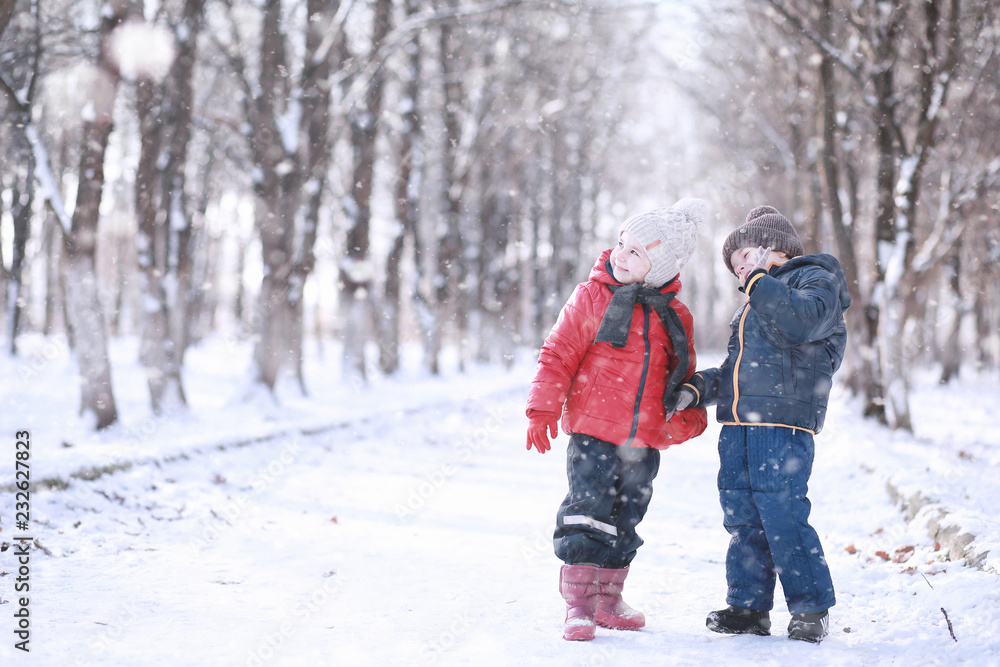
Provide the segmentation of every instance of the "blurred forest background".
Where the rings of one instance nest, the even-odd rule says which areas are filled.
[[[82,411],[101,429],[118,419],[107,351],[121,337],[138,336],[154,413],[184,406],[184,352],[208,335],[253,341],[252,391],[273,392],[280,377],[292,377],[307,391],[302,347],[311,340],[341,343],[345,381],[398,372],[402,344],[419,343],[427,373],[440,372],[442,350],[454,345],[462,363],[511,363],[517,350],[539,346],[563,303],[627,216],[692,195],[708,200],[713,215],[682,278],[701,349],[722,349],[739,295],[719,256],[722,241],[754,205],[772,203],[795,223],[808,249],[839,257],[851,282],[850,351],[841,377],[864,399],[865,414],[897,428],[911,428],[907,386],[912,368],[932,366],[947,383],[963,368],[995,373],[1000,367],[1000,21],[998,4],[987,0],[789,0],[697,2],[621,0],[0,0],[0,226],[3,344],[15,356],[22,333],[66,336],[79,367]]]

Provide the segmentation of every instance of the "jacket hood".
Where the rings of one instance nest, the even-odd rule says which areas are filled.
[[[612,249],[606,249],[598,258],[589,275],[589,280],[603,284],[616,285],[622,284],[615,279],[611,270],[610,257]],[[678,293],[682,287],[679,274],[656,291],[662,293]]]
[[[774,270],[775,277],[786,271],[806,266],[817,266],[837,277],[839,288],[839,298],[845,312],[851,303],[847,280],[842,268],[836,257],[825,253],[820,253],[795,257]]]

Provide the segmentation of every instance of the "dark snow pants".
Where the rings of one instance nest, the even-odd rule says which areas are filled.
[[[623,447],[582,434],[571,434],[567,450],[567,471],[569,490],[558,511],[554,542],[556,556],[568,564],[589,564],[604,568],[623,568],[629,565],[643,541],[636,533],[636,527],[645,515],[652,493],[652,482],[658,472],[660,452],[656,449]]]
[[[812,613],[826,610],[835,604],[834,590],[830,574],[817,533],[808,523],[811,506],[806,494],[814,456],[813,436],[805,431],[783,427],[748,427],[727,425],[722,428],[719,444],[720,464],[718,483],[725,527],[732,536],[726,560],[728,590],[727,604],[758,610],[772,609],[776,575],[780,579],[789,612],[793,614]]]

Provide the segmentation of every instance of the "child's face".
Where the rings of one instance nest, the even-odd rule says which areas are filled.
[[[639,283],[643,282],[651,267],[651,263],[644,249],[632,233],[624,230],[620,235],[617,246],[612,250],[610,257],[612,265],[614,278],[622,284]]]
[[[735,250],[730,257],[731,264],[739,280],[741,285],[745,285],[748,276],[752,271],[758,258],[758,247],[747,247]],[[771,250],[764,266],[765,270],[775,263],[782,263],[787,260],[787,256],[785,252]]]
[[[735,250],[732,254],[730,260],[737,277],[741,284],[745,284],[747,275],[751,272],[754,262],[756,251],[756,247],[747,247]]]

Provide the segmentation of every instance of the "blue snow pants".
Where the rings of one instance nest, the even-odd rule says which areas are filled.
[[[651,498],[653,480],[658,472],[660,453],[657,449],[623,447],[586,435],[571,433],[567,450],[567,473],[569,490],[558,511],[554,542],[555,554],[566,564],[589,564],[604,568],[623,568],[629,565],[643,541],[636,532],[636,527],[644,517]]]
[[[835,605],[835,595],[831,577],[817,533],[808,523],[811,506],[806,494],[814,456],[813,436],[805,431],[784,427],[752,427],[727,425],[722,428],[719,443],[720,465],[718,484],[725,526],[731,537],[726,563],[728,589],[727,604],[763,611],[772,609],[776,575],[780,580],[789,612],[795,614],[820,612]]]

